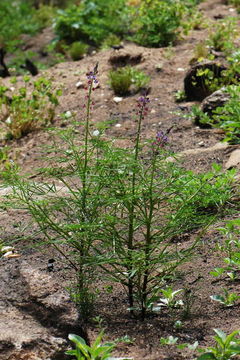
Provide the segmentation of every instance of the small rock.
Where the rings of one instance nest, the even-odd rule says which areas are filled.
[[[115,126],[116,128],[120,128],[122,125],[119,123],[118,122]]]
[[[119,103],[124,99],[121,97],[114,97],[113,100],[115,103]]]
[[[97,137],[100,135],[100,131],[98,130],[94,130],[92,134],[92,136]]]
[[[176,69],[178,70],[176,71],[180,72],[184,72],[185,70],[185,69],[180,67]]]
[[[234,150],[231,154],[230,157],[225,165],[225,168],[228,169],[235,167],[238,167],[240,164],[240,149],[238,149]]]
[[[150,112],[151,114],[155,114],[156,112],[155,108],[154,110],[153,108]]]
[[[71,111],[67,111],[64,113],[64,117],[67,119],[71,118],[72,116],[72,115]]]
[[[84,83],[80,81],[78,81],[75,85],[77,89],[84,88]]]
[[[163,63],[159,63],[155,65],[155,68],[157,72],[159,72],[163,70]]]
[[[199,146],[204,147],[204,145],[205,145],[203,141],[200,141],[198,144]]]

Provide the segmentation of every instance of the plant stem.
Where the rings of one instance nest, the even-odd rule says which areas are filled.
[[[136,181],[136,177],[137,169],[136,167],[138,159],[140,142],[141,126],[143,118],[144,104],[142,104],[140,109],[138,123],[136,141],[135,139],[134,160],[134,165],[131,184],[131,201],[129,209],[128,217],[129,221],[128,232],[128,240],[127,244],[128,250],[128,294],[130,310],[130,313],[133,314],[134,296],[134,288],[132,272],[133,272],[133,262],[132,255],[134,247],[134,230],[135,208],[135,199]]]
[[[153,195],[153,183],[156,167],[156,161],[157,155],[158,154],[154,153],[151,169],[152,169],[151,174],[149,190],[149,207],[146,211],[146,224],[145,245],[144,252],[145,257],[144,262],[144,270],[142,287],[141,292],[141,317],[142,321],[145,319],[147,307],[146,308],[147,298],[147,294],[148,296],[147,290],[149,279],[149,270],[151,250],[152,240],[151,231],[153,215],[154,206]]]

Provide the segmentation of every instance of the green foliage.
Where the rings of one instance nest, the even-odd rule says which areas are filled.
[[[44,238],[44,242],[58,250],[76,274],[76,284],[71,294],[82,310],[87,308],[94,282],[99,275],[102,279],[122,284],[127,291],[130,312],[140,312],[143,320],[158,297],[161,289],[166,286],[165,294],[173,305],[175,293],[169,287],[167,295],[168,280],[173,278],[177,268],[190,257],[197,242],[179,249],[174,246],[171,240],[191,229],[202,226],[204,230],[215,218],[231,195],[231,181],[234,175],[233,171],[221,175],[220,169],[216,164],[213,172],[197,175],[182,168],[178,164],[166,161],[170,153],[165,148],[168,138],[161,132],[157,133],[155,141],[141,142],[142,122],[148,111],[149,98],[140,97],[136,105],[137,120],[134,147],[125,149],[115,147],[113,142],[107,142],[102,139],[100,131],[96,131],[91,123],[92,87],[96,82],[97,68],[88,74],[88,92],[85,117],[83,123],[83,137],[75,136],[80,123],[73,123],[69,127],[59,130],[60,138],[53,147],[54,155],[49,161],[49,168],[42,170],[42,177],[45,173],[47,181],[41,183],[30,180],[25,180],[13,170],[9,180],[13,188],[13,198],[16,202],[15,206],[23,207],[28,210]],[[54,184],[62,184],[64,191],[60,192]]]
[[[48,26],[51,26],[53,22],[53,20],[56,15],[56,8],[55,8],[51,5],[40,5],[38,9],[36,10],[34,14],[34,18],[40,29],[42,29]]]
[[[208,45],[217,51],[224,51],[225,53],[229,53],[233,48],[234,50],[234,44],[233,42],[238,33],[236,27],[236,19],[232,17],[228,17],[218,22],[214,25],[207,41],[207,45]]]
[[[239,13],[240,9],[240,1],[238,0],[228,0],[228,4],[230,4],[234,6],[235,6]]]
[[[170,1],[158,0],[147,0],[142,3],[135,13],[135,21],[133,25],[134,33],[132,37],[134,41],[143,46],[154,47],[166,46],[176,41],[181,33],[184,29],[187,31],[191,28],[198,26],[199,24],[194,7],[197,3],[197,1],[169,0]]]
[[[57,98],[60,94],[60,90],[53,90],[52,87],[51,81],[43,77],[33,82],[32,89],[29,85],[30,78],[25,76],[24,80],[25,84],[14,92],[10,98],[7,94],[11,93],[10,89],[4,86],[0,86],[0,106],[3,108],[6,115],[2,120],[2,125],[7,129],[8,133],[7,137],[17,139],[32,131],[48,124],[53,120],[54,114],[54,110],[58,102]],[[29,93],[31,89],[31,95]]]
[[[176,40],[183,29],[187,30],[200,25],[200,17],[194,9],[198,1],[168,0],[170,1],[158,0],[148,0],[140,4],[129,1],[129,5],[125,0],[115,0],[114,2],[110,0],[84,0],[78,6],[74,5],[64,10],[59,11],[56,20],[55,31],[59,38],[71,42],[81,39],[94,45],[106,47],[105,42],[111,41],[106,39],[112,36],[116,36],[120,38],[129,38],[144,46],[151,46],[156,47],[168,45]],[[189,26],[189,18],[193,20]]]
[[[186,100],[186,95],[184,90],[178,90],[175,94],[175,101],[178,102],[182,102]]]
[[[116,95],[126,95],[130,92],[130,88],[132,87],[134,92],[138,92],[139,90],[147,85],[150,79],[147,75],[140,71],[132,67],[128,66],[114,70],[110,70],[109,75],[110,85]]]
[[[240,296],[235,293],[229,293],[227,289],[223,289],[223,295],[214,295],[210,296],[211,299],[218,302],[223,305],[227,307],[231,307],[234,306],[237,300],[240,299]]]
[[[223,129],[225,133],[225,138],[224,140],[232,144],[240,144],[240,107],[239,103],[240,95],[240,85],[230,85],[225,88],[225,91],[230,94],[230,98],[225,104],[225,105],[216,109],[211,117],[204,113],[197,107],[192,107],[192,115],[195,119],[195,122],[197,118],[197,123],[204,126],[208,125],[209,126],[217,127]]]
[[[84,55],[85,55],[87,51],[89,46],[87,44],[80,42],[73,42],[70,46],[69,51],[71,58],[75,61],[82,59]]]
[[[237,220],[233,220],[227,223],[226,223],[224,227],[219,228],[219,230],[225,237],[224,244],[218,244],[217,248],[223,253],[226,254],[223,260],[226,264],[226,267],[216,268],[210,274],[216,277],[227,274],[228,277],[233,281],[237,280],[240,268],[240,242],[239,238],[240,232],[240,222],[238,218]]]
[[[0,46],[4,46],[8,51],[13,51],[17,45],[20,41],[20,34],[34,34],[38,31],[40,27],[38,22],[36,22],[35,15],[36,10],[35,10],[28,1],[24,1],[18,0],[14,1],[2,0],[0,2]]]
[[[135,24],[136,32],[133,36],[133,40],[139,44],[143,46],[155,47],[166,46],[174,42],[177,38],[179,34],[179,27],[181,23],[181,17],[179,5],[181,4],[171,1],[168,2],[156,0],[157,1],[147,1],[142,4],[139,10],[138,16]]]
[[[239,330],[233,331],[231,334],[227,335],[221,330],[219,329],[214,329],[214,332],[217,334],[213,337],[216,342],[215,346],[209,347],[205,350],[203,354],[198,357],[197,360],[229,360],[235,356],[240,354],[240,340],[237,336],[240,332]]]
[[[236,336],[240,335],[240,330],[233,331],[231,334],[227,335],[220,329],[213,329],[215,333],[214,339],[216,342],[215,346],[209,347],[205,349],[198,348],[198,344],[197,340],[193,345],[185,343],[177,345],[177,349],[184,349],[188,348],[189,350],[201,352],[202,354],[196,358],[199,360],[229,360],[240,354],[240,338]],[[169,336],[168,338],[160,338],[160,345],[175,345],[178,341],[178,337]]]
[[[129,21],[127,7],[124,0],[115,0],[114,2],[110,0],[94,0],[96,1],[86,0],[81,2],[78,6],[74,5],[64,10],[60,10],[56,19],[55,31],[59,38],[70,42],[82,40],[93,44],[99,46],[111,33],[120,36],[126,33],[126,32],[129,27]]]
[[[163,289],[160,292],[163,294],[164,298],[160,298],[159,301],[160,301],[159,306],[166,306],[170,308],[175,308],[183,305],[183,301],[178,299],[177,300],[177,295],[183,291],[183,289],[179,289],[174,291],[171,287],[167,287],[169,288]]]
[[[77,335],[71,334],[70,333],[68,337],[75,345],[76,349],[74,350],[69,350],[65,353],[68,355],[72,355],[76,357],[76,360],[133,360],[132,358],[120,357],[122,358],[116,357],[112,357],[111,355],[113,351],[117,344],[117,342],[107,343],[102,344],[103,330],[97,337],[93,344],[90,346],[87,345],[84,339]]]
[[[108,49],[115,45],[120,45],[121,43],[121,38],[114,34],[110,34],[103,42],[101,47],[104,51],[104,49]]]

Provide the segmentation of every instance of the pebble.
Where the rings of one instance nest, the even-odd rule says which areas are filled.
[[[115,127],[120,128],[122,125],[119,123],[118,122],[115,126]]]
[[[155,108],[154,110],[153,108],[150,112],[151,114],[155,114],[156,112]]]
[[[176,69],[178,70],[176,71],[180,72],[184,72],[185,70],[185,69],[180,67]]]
[[[75,85],[77,89],[83,88],[84,87],[84,83],[80,81],[78,81]]]
[[[71,117],[72,117],[72,115],[71,111],[66,111],[64,115],[65,118],[67,119]]]
[[[204,147],[204,145],[205,145],[203,141],[200,141],[198,144],[199,146]]]
[[[98,130],[94,130],[92,134],[92,136],[97,137],[100,135],[100,131]]]
[[[119,103],[124,99],[121,97],[114,97],[113,100],[115,103]]]

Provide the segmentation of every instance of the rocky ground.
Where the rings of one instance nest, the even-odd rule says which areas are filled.
[[[225,135],[216,129],[203,129],[198,127],[186,116],[194,102],[175,103],[174,93],[183,88],[183,81],[194,53],[195,44],[206,38],[209,29],[203,28],[192,32],[172,48],[148,49],[129,43],[124,44],[124,48],[120,50],[105,50],[87,57],[80,61],[62,63],[42,72],[46,76],[51,76],[55,84],[63,88],[63,92],[55,121],[55,126],[67,126],[66,121],[59,117],[61,113],[68,111],[75,114],[76,120],[82,120],[85,90],[75,84],[86,81],[86,73],[99,63],[99,76],[100,86],[94,93],[95,104],[92,121],[111,120],[111,125],[106,131],[106,136],[115,138],[120,146],[131,146],[133,137],[136,132],[133,111],[138,95],[126,96],[119,103],[114,100],[114,95],[108,84],[107,74],[113,63],[124,62],[144,71],[151,77],[150,112],[143,125],[143,137],[150,139],[155,137],[157,130],[166,130],[173,126],[170,136],[170,147],[181,158],[184,166],[197,172],[211,170],[211,163],[220,163],[226,171],[235,166],[239,175],[240,165],[240,150],[238,145],[233,146],[220,142]],[[0,224],[2,231],[1,237],[5,244],[10,244],[16,238],[33,236],[32,241],[15,243],[15,247],[21,256],[17,258],[0,259],[0,360],[65,360],[64,350],[67,346],[67,334],[72,331],[90,340],[95,338],[98,330],[91,322],[85,327],[65,288],[70,275],[62,264],[61,257],[48,249],[39,252],[33,245],[38,240],[34,234],[34,227],[26,228],[30,221],[28,214],[23,210],[6,209],[1,211]],[[222,288],[229,287],[226,279],[215,281],[208,273],[222,261],[213,250],[219,235],[214,226],[205,234],[196,258],[184,268],[184,275],[176,284],[177,288],[187,288],[191,285],[194,300],[189,318],[184,321],[184,326],[178,331],[171,326],[178,315],[173,314],[169,317],[164,311],[159,315],[147,318],[143,323],[136,319],[131,319],[127,313],[125,296],[121,288],[116,288],[113,294],[107,294],[98,300],[94,315],[102,317],[107,339],[114,339],[125,334],[135,340],[129,345],[119,345],[115,355],[132,357],[136,360],[148,360],[194,358],[191,353],[160,347],[159,338],[171,335],[178,336],[182,342],[194,343],[197,339],[202,347],[210,344],[214,328],[220,328],[227,333],[239,328],[240,309],[239,302],[233,307],[224,309],[210,300],[209,296],[220,292]],[[46,165],[47,161],[43,156],[42,147],[51,143],[51,135],[43,130],[31,134],[7,144],[12,146],[11,154],[25,174],[37,172],[37,168]],[[236,12],[220,0],[208,0],[199,5],[208,23],[220,17],[236,16]],[[50,255],[56,259],[55,269],[50,274],[47,270],[47,263]],[[196,234],[186,234],[184,241],[192,242]],[[10,190],[6,188],[0,188],[0,195],[2,199]],[[240,294],[238,283],[233,290]],[[29,44],[30,48],[36,46],[36,40]],[[39,44],[45,39],[39,38]],[[4,83],[9,84],[7,78]]]

